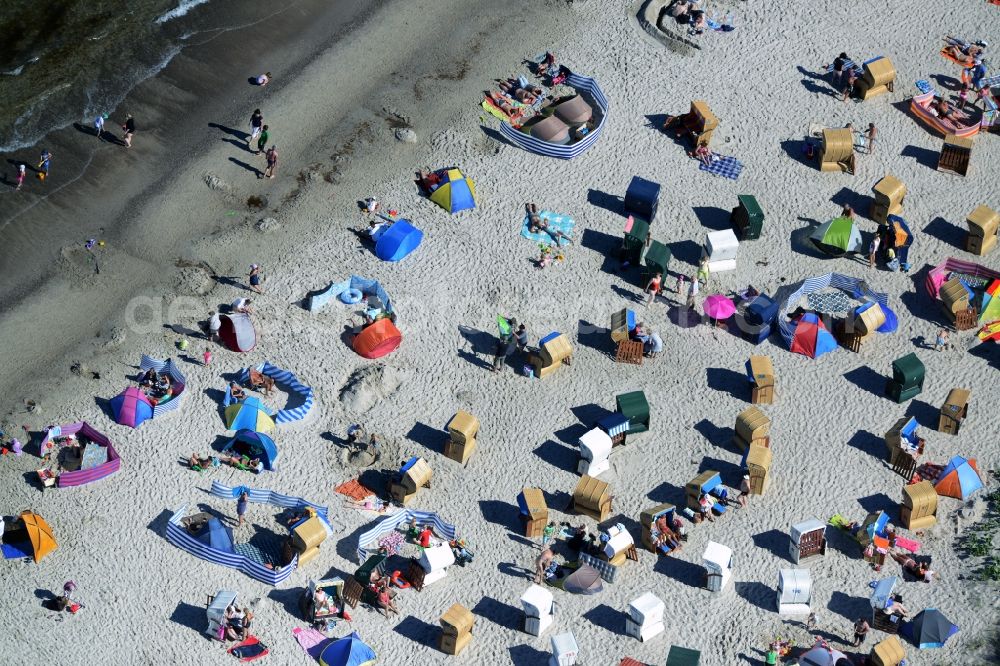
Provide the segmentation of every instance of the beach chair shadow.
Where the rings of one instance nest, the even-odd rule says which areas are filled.
[[[940,409],[920,399],[914,399],[909,402],[905,415],[915,418],[920,425],[925,428],[936,429],[939,419]]]
[[[886,378],[875,371],[867,365],[862,365],[844,374],[843,377],[848,381],[856,386],[860,389],[879,397],[883,396]]]
[[[680,583],[695,588],[702,588],[705,575],[705,569],[699,565],[683,560],[678,557],[660,557],[654,566],[654,572],[664,575]]]
[[[648,499],[658,504],[663,503],[671,503],[678,507],[685,506],[685,489],[668,482],[663,482],[647,494]]]
[[[747,387],[748,383],[745,375],[727,368],[706,368],[706,377],[707,385],[709,389],[725,393],[736,399],[743,400],[747,394]]]
[[[624,623],[621,611],[606,604],[601,604],[584,613],[582,617],[598,628],[603,629],[614,635],[625,635],[624,628]]]
[[[612,413],[610,410],[603,406],[595,403],[587,403],[589,404],[575,406],[570,408],[571,412],[588,430],[602,418]]]
[[[440,430],[420,422],[416,422],[406,436],[409,440],[431,451],[443,454],[444,444],[446,437],[445,433]]]
[[[719,427],[707,419],[702,419],[693,426],[694,430],[703,436],[706,440],[714,445],[731,452],[738,453],[733,441],[734,429],[730,427]],[[745,378],[740,377],[745,382]]]
[[[438,627],[415,617],[411,615],[404,618],[393,627],[393,632],[411,640],[420,645],[428,647],[434,647],[435,639],[440,632]]]
[[[884,458],[884,439],[868,431],[862,429],[855,432],[846,444],[864,453],[871,455],[880,460]]]
[[[179,602],[169,618],[171,622],[192,630],[204,637],[207,640],[213,640],[210,636],[204,632],[205,624],[205,608],[201,606],[197,606],[183,602]]]
[[[553,434],[559,441],[569,447],[576,447],[578,443],[579,438],[589,431],[592,427],[581,423],[575,423],[571,425],[556,431]]]
[[[695,206],[693,211],[702,227],[713,230],[725,230],[731,228],[730,219],[731,211],[719,207],[711,206]]]
[[[489,596],[483,596],[471,610],[473,614],[478,616],[501,627],[509,629],[518,629],[521,623],[522,613],[520,609],[508,604],[499,601]]]
[[[576,473],[576,467],[579,456],[578,451],[567,446],[566,447],[549,438],[531,452],[537,456],[543,461],[561,470],[573,473]]]
[[[910,274],[913,284],[912,289],[903,292],[900,296],[900,300],[904,306],[913,317],[924,320],[936,325],[944,324],[951,327],[951,323],[944,320],[944,316],[937,304],[936,299],[932,299],[927,293],[925,285],[927,276],[933,267],[926,263],[922,268],[915,272],[911,270]]]
[[[516,505],[498,500],[479,500],[478,502],[481,513],[486,521],[504,528],[512,532],[516,532],[520,531],[520,524],[518,516],[518,509]]]
[[[694,267],[698,265],[701,255],[702,248],[698,243],[692,240],[685,240],[668,244],[673,259]],[[686,272],[686,277],[691,277]]]
[[[600,271],[612,275],[617,275],[621,269],[621,262],[619,256],[619,250],[622,244],[622,238],[586,227],[581,235],[580,246],[600,254],[603,258]]]
[[[930,221],[922,230],[923,233],[936,239],[947,245],[963,250],[965,249],[956,241],[961,241],[965,236],[965,230],[950,222],[941,216],[937,216]]]
[[[895,512],[898,506],[897,502],[884,493],[876,493],[857,499],[858,503],[865,512],[870,513],[875,513],[881,511],[891,514]]]
[[[610,330],[582,319],[578,320],[578,331],[577,340],[579,345],[593,349],[607,355],[611,355],[613,348],[610,339]]]
[[[860,617],[870,617],[871,611],[871,605],[869,599],[862,597],[852,597],[840,591],[834,591],[827,605],[827,609],[843,617],[851,623],[855,621]]]
[[[756,534],[752,536],[753,543],[756,547],[769,552],[775,557],[781,560],[787,559],[788,551],[788,535],[776,529],[772,529],[767,531]]]
[[[706,456],[702,459],[698,469],[699,473],[710,470],[718,472],[724,484],[732,488],[738,488],[743,475],[743,471],[740,465],[719,459]]]
[[[525,644],[515,646],[507,648],[509,650],[511,663],[517,666],[533,664],[546,664],[551,655],[549,652],[544,652],[538,649]]]
[[[776,591],[760,582],[735,582],[735,589],[738,596],[755,606],[763,610],[773,612],[774,610],[774,599]]]
[[[624,197],[593,189],[588,189],[587,196],[587,201],[590,205],[624,216]]]
[[[901,152],[901,156],[913,158],[919,164],[933,170],[937,170],[937,165],[939,157],[938,153],[929,149],[916,146],[911,144],[906,146]]]
[[[803,165],[808,167],[812,170],[816,170],[814,160],[810,160],[804,152],[805,140],[795,140],[791,139],[780,142],[780,146],[789,157]]]

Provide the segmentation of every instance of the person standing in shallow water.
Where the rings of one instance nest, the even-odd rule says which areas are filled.
[[[41,152],[40,159],[38,166],[38,178],[44,182],[48,177],[50,168],[50,163],[52,154],[46,149]]]
[[[126,119],[125,123],[122,127],[124,133],[123,138],[126,147],[130,148],[133,137],[136,130],[135,120],[131,114],[126,114]]]

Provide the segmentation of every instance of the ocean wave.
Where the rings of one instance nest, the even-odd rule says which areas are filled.
[[[174,9],[165,13],[156,19],[155,23],[161,24],[186,15],[192,9],[209,1],[207,0],[181,0],[180,4]]]

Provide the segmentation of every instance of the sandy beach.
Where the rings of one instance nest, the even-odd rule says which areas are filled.
[[[128,153],[69,127],[49,139],[61,163],[46,187],[2,194],[0,409],[7,434],[84,420],[109,436],[123,459],[119,473],[85,487],[40,489],[37,446],[0,458],[4,516],[30,508],[48,519],[60,547],[40,564],[3,561],[0,652],[12,662],[227,664],[235,660],[204,634],[206,596],[230,588],[255,607],[255,634],[271,648],[270,663],[313,664],[291,632],[307,625],[296,605],[309,579],[354,572],[359,537],[377,518],[345,506],[336,484],[394,469],[408,456],[424,456],[435,474],[412,508],[436,512],[470,542],[476,559],[423,591],[399,592],[400,618],[359,607],[330,636],[357,631],[384,663],[545,664],[552,634],[573,631],[583,664],[663,663],[671,643],[702,650],[702,665],[763,664],[767,642],[780,635],[806,647],[819,634],[850,655],[863,655],[884,635],[876,630],[861,649],[849,646],[853,620],[871,613],[869,581],[901,572],[891,559],[877,574],[847,534],[829,528],[827,555],[809,560],[817,630],[778,617],[773,600],[791,523],[886,510],[895,522],[904,481],[887,466],[883,436],[902,415],[917,417],[930,461],[976,457],[984,482],[1000,463],[994,408],[1000,403],[1000,351],[968,331],[953,333],[954,351],[930,349],[943,315],[923,287],[927,270],[952,256],[998,270],[998,252],[979,259],[964,251],[965,218],[979,203],[1000,209],[997,133],[976,136],[968,178],[935,170],[941,140],[907,110],[916,79],[956,83],[959,69],[938,55],[940,32],[997,42],[997,6],[962,0],[962,9],[880,0],[845,13],[841,2],[715,3],[735,15],[736,31],[696,37],[701,49],[667,48],[641,31],[635,6],[590,2],[350,2],[335,17],[313,2],[186,50],[124,102],[147,126]],[[662,502],[684,505],[684,484],[707,468],[738,489],[741,455],[731,442],[736,416],[750,404],[743,365],[751,354],[767,354],[775,364],[777,399],[763,409],[772,420],[773,480],[766,494],[708,524],[693,525],[681,554],[659,558],[643,549],[598,596],[557,595],[556,623],[539,638],[521,632],[520,595],[528,588],[539,541],[521,537],[515,498],[525,485],[543,488],[553,521],[596,526],[593,520],[563,512],[577,480],[578,438],[627,391],[644,390],[651,408],[651,429],[611,455],[612,518],[639,540],[639,512]],[[864,279],[899,315],[899,330],[813,360],[791,352],[777,333],[757,347],[684,311],[683,296],[671,293],[644,308],[636,268],[622,269],[615,257],[625,222],[620,200],[634,174],[663,184],[652,233],[673,252],[666,283],[695,272],[706,232],[724,229],[739,194],[755,194],[766,216],[762,238],[740,244],[736,271],[714,274],[702,294],[738,292],[751,284],[768,295],[830,271]],[[212,482],[269,489],[326,506],[340,532],[278,588],[194,557],[166,542],[166,521],[177,507],[205,507],[235,519],[235,504],[207,494]],[[549,48],[575,72],[597,79],[611,103],[603,133],[591,151],[569,162],[538,156],[507,143],[478,103],[496,79],[528,73],[522,61]],[[908,609],[939,608],[961,629],[941,650],[906,649],[910,665],[995,663],[1000,613],[996,584],[971,580],[980,559],[962,555],[958,540],[985,515],[988,487],[968,502],[940,497],[937,525],[917,537],[941,578],[932,584],[901,582]],[[220,398],[232,373],[265,360],[293,372],[316,391],[317,402],[305,423],[278,427],[279,469],[257,475],[229,468],[192,472],[181,461],[224,440]],[[807,241],[812,228],[851,203],[867,240],[877,227],[867,215],[871,187],[885,174],[895,174],[908,188],[903,215],[915,233],[909,274],[870,268],[861,257],[826,258]],[[404,339],[400,349],[378,361],[363,360],[344,340],[352,309],[335,301],[316,314],[302,307],[305,295],[354,274],[379,280],[392,298]],[[106,402],[132,382],[142,355],[177,359],[189,382],[182,409],[130,430],[108,418]],[[490,370],[498,314],[526,323],[533,345],[552,330],[569,336],[574,362],[542,380]],[[721,121],[712,148],[746,165],[737,181],[705,174],[654,122],[687,109],[704,98]],[[874,155],[858,154],[856,174],[821,173],[800,151],[810,125],[863,128],[872,121],[880,130]],[[382,263],[354,231],[367,223],[355,202],[373,195],[425,232],[423,244],[401,263]],[[895,91],[866,101],[841,103],[819,72],[843,50],[862,60],[886,54],[897,68]],[[245,355],[212,343],[213,362],[202,367],[199,321],[239,296],[253,298],[259,344]],[[528,201],[577,221],[564,263],[535,268],[538,247],[518,235]],[[639,366],[615,363],[608,329],[611,313],[631,306],[664,340],[665,352]],[[412,176],[424,166],[458,166],[476,184],[478,207],[452,216],[419,194]],[[624,635],[624,610],[646,590],[664,599],[668,620],[665,633],[643,644]],[[899,405],[881,395],[893,360],[914,351],[926,366],[926,384],[917,398]],[[445,423],[462,408],[482,422],[478,449],[466,468],[442,455]],[[472,645],[456,658],[437,651],[438,618],[455,602],[475,614]],[[277,179],[257,179],[264,160],[243,148],[247,119],[259,106],[281,151]],[[733,548],[733,582],[719,594],[701,588],[701,555],[710,539]],[[353,467],[339,443],[352,422],[384,436],[381,462],[368,469]],[[970,415],[957,436],[936,432],[939,407],[954,387],[971,389]],[[78,615],[49,612],[41,602],[71,578],[85,607]],[[371,368],[384,368],[359,406],[348,387]],[[263,295],[244,287],[250,263],[263,265]],[[279,76],[264,90],[246,85],[247,75],[268,68]],[[249,522],[269,525],[272,512],[252,504]],[[107,242],[90,254],[82,244],[92,236]],[[415,144],[396,139],[401,127],[414,130]],[[280,409],[285,394],[263,398]],[[29,149],[7,159],[35,159]]]

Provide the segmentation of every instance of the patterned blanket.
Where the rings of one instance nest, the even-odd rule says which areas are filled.
[[[739,177],[744,165],[734,157],[730,156],[719,156],[719,159],[711,161],[708,165],[699,161],[699,169],[713,174],[719,176],[735,180]]]
[[[549,228],[554,231],[558,230],[570,238],[575,226],[575,221],[567,215],[551,212],[553,211],[543,210],[538,213],[539,217],[548,223]],[[530,240],[536,243],[543,243],[549,245],[561,245],[548,232],[544,231],[533,233],[529,231],[529,217],[526,215],[523,221],[521,232],[521,236]]]

